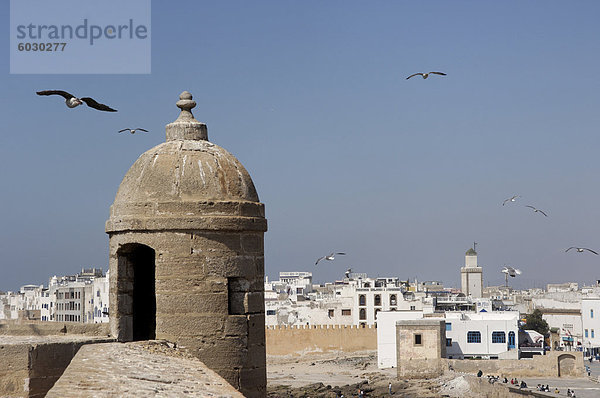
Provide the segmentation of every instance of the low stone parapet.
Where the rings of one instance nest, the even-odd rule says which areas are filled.
[[[550,351],[543,355],[539,355],[535,356],[531,359],[510,360],[510,359],[501,360],[465,359],[443,359],[449,367],[456,371],[461,372],[475,374],[480,370],[485,374],[505,376],[509,378],[514,377],[520,378],[529,377],[559,377],[576,378],[584,376],[584,369],[582,352],[576,352]]]
[[[21,397],[43,397],[63,373],[76,353],[84,345],[112,341],[114,340],[106,337],[78,336],[73,335],[57,336],[14,336],[2,335],[0,339],[0,396]]]
[[[77,335],[96,336],[106,337],[110,335],[109,323],[87,323],[65,322],[43,321],[27,321],[9,320],[7,321],[0,321],[0,339],[2,335],[23,336],[38,336],[61,335],[69,335],[73,334]]]
[[[47,398],[74,398],[98,396],[99,392],[102,397],[148,397],[152,396],[173,397],[204,397],[243,398],[243,395],[203,363],[185,351],[178,350],[168,343],[159,341],[143,341],[143,342],[98,344],[90,345],[81,348],[63,375],[47,394]]]

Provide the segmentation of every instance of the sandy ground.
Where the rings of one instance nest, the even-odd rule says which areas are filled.
[[[365,397],[390,397],[387,383],[392,382],[393,397],[419,398],[428,397],[480,398],[470,391],[468,383],[460,373],[448,372],[442,376],[434,379],[412,380],[396,380],[396,369],[377,369],[376,351],[366,351],[352,354],[340,353],[314,354],[299,356],[267,356],[268,396],[273,398],[304,397],[317,397],[336,398],[341,396],[348,397],[357,397],[360,388],[365,392]],[[566,379],[560,378],[526,378],[529,387],[535,388],[538,383],[547,384],[560,390],[559,394],[552,393],[551,396],[566,397],[567,388],[576,390],[578,398],[592,398],[600,397],[600,364],[593,363],[591,378]]]
[[[388,383],[392,382],[393,397],[438,397],[449,396],[440,394],[440,387],[452,379],[452,376],[428,380],[396,380],[396,369],[377,369],[376,351],[368,351],[357,353],[347,354],[339,353],[313,354],[300,357],[284,356],[267,356],[268,397],[338,397],[342,394],[346,397],[358,396],[359,387],[364,391],[366,397],[389,397]]]

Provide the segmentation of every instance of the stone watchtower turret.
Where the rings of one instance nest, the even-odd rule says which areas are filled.
[[[189,349],[201,360],[248,397],[266,396],[265,324],[264,313],[264,232],[268,229],[263,206],[259,199],[251,178],[240,162],[226,150],[209,142],[206,125],[196,120],[190,111],[196,105],[189,92],[183,92],[177,105],[182,111],[177,119],[166,126],[166,141],[141,155],[126,174],[117,192],[106,226],[110,244],[110,311],[111,333],[120,341],[167,339]]]

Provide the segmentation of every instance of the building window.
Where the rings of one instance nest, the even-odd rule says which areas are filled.
[[[390,305],[393,306],[397,305],[397,295],[393,294],[391,295],[390,296]]]
[[[351,316],[351,309],[342,309],[342,311],[341,315],[344,316]]]
[[[451,331],[452,329],[452,324],[450,323],[445,323],[445,330],[447,331]]]
[[[375,319],[377,319],[377,313],[381,310],[379,309],[375,309],[374,316]]]
[[[411,311],[415,311],[416,307],[413,305],[411,305],[410,308]]]
[[[585,329],[584,336],[585,334],[585,338],[588,338],[588,329]]]
[[[452,339],[450,338],[446,338],[446,345],[447,347],[451,347],[452,345]]]
[[[592,308],[590,311],[590,317],[593,318],[594,318],[594,311]]]
[[[414,334],[414,345],[422,345],[422,334]]]
[[[328,317],[330,317],[330,318],[334,316],[334,309],[329,309],[328,312]]]
[[[267,310],[266,313],[266,315],[276,315],[276,310]]]
[[[467,343],[481,343],[481,333],[478,331],[469,331],[467,334]]]
[[[494,331],[492,334],[492,343],[506,343],[506,335],[504,331]]]
[[[366,310],[363,308],[361,308],[359,312],[359,320],[366,320]]]
[[[591,338],[595,338],[595,336],[594,329],[591,329]]]
[[[379,295],[375,295],[374,298],[374,305],[377,306],[381,306],[381,296]]]
[[[366,323],[360,323],[360,327],[362,328],[366,328]]]
[[[359,295],[359,306],[366,306],[366,296],[364,295]]]

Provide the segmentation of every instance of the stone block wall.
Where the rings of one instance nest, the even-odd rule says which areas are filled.
[[[480,370],[485,374],[505,376],[509,378],[514,377],[520,378],[533,377],[561,377],[574,378],[584,376],[583,353],[579,352],[550,351],[543,355],[536,355],[532,359],[520,360],[470,360],[444,359],[443,361],[450,366],[456,371],[475,374]]]
[[[110,338],[77,336],[0,336],[0,397],[44,397],[48,391],[61,376],[79,349],[84,345],[112,341]]]
[[[397,357],[397,367],[398,377],[403,379],[436,377],[442,374],[445,367],[441,360],[445,355],[445,320],[421,319],[419,320],[409,320],[397,321],[396,325]]]
[[[132,232],[111,235],[111,269],[120,268],[117,272],[111,272],[111,300],[119,309],[112,322],[113,334],[123,341],[129,341],[133,335],[132,277],[119,260],[118,248],[132,241],[155,249],[155,281],[156,315],[155,338],[168,340],[185,347],[235,387],[244,393],[250,393],[248,389],[260,388],[259,397],[266,393],[266,364],[264,324],[264,264],[262,232],[174,231],[146,233]]]
[[[61,335],[82,335],[89,336],[108,337],[110,334],[109,323],[97,323],[93,324],[89,323],[67,322],[30,321],[23,321],[9,320],[7,321],[0,321],[0,336],[4,335],[19,336],[38,336]]]
[[[340,326],[324,325],[303,325],[298,327],[286,326],[270,326],[266,328],[266,349],[267,355],[300,355],[338,351],[349,353],[377,349],[377,329],[373,327]]]

